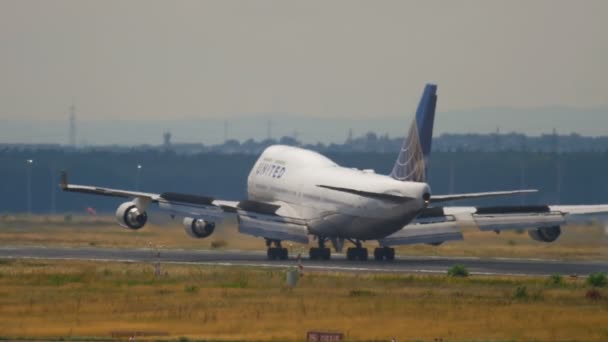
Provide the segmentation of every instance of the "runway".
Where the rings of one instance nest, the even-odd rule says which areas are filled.
[[[412,273],[445,274],[450,266],[457,264],[465,265],[472,275],[500,275],[545,276],[556,273],[568,275],[586,276],[592,272],[608,272],[608,262],[568,262],[553,260],[492,258],[445,257],[423,256],[398,256],[394,262],[378,262],[371,260],[364,262],[355,262],[346,260],[343,254],[334,254],[331,261],[313,261],[303,258],[302,262],[305,271],[325,272],[392,273]],[[155,262],[204,265],[282,268],[295,266],[297,261],[293,257],[285,261],[270,261],[266,259],[265,251],[214,250],[146,249],[79,248],[58,247],[2,246],[0,250],[0,258],[33,259],[88,260],[104,262]]]

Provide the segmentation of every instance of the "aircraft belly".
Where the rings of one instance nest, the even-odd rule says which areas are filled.
[[[338,237],[365,240],[373,240],[385,237],[399,230],[413,219],[413,217],[403,217],[397,220],[388,220],[334,213],[322,216],[322,218],[309,222],[309,228],[310,232],[316,235],[328,237]]]

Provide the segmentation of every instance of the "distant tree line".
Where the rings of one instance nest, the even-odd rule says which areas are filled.
[[[97,151],[56,148],[37,149],[5,148],[0,150],[0,213],[28,212],[28,201],[33,212],[42,213],[84,212],[86,207],[92,207],[101,212],[112,212],[121,199],[61,192],[58,186],[60,170],[67,170],[73,183],[156,192],[172,191],[213,196],[218,198],[238,200],[246,197],[246,178],[258,155],[246,153],[235,153],[229,154],[212,152],[192,154],[178,154],[171,150],[149,149],[126,149],[122,151]],[[496,199],[483,203],[504,204],[565,203],[608,203],[608,183],[605,178],[608,171],[608,152],[584,152],[560,153],[517,151],[486,152],[456,151],[448,152],[436,151],[431,155],[429,181],[434,193],[447,193],[529,188],[539,189],[540,193],[505,199]],[[396,151],[384,152],[328,152],[327,155],[341,165],[363,169],[374,169],[377,173],[388,174],[396,157]],[[470,204],[476,202],[463,203],[458,201],[458,205]]]
[[[141,151],[155,150],[162,151],[170,151],[180,154],[216,153],[225,154],[258,154],[270,145],[279,144],[302,147],[325,153],[359,153],[363,152],[388,153],[398,150],[403,142],[403,137],[392,137],[369,132],[363,135],[355,137],[350,133],[344,143],[304,143],[293,137],[285,136],[277,139],[269,138],[257,141],[251,138],[243,141],[230,139],[220,144],[208,145],[201,143],[171,143],[170,134],[165,132],[163,144],[159,145],[143,145],[135,146],[113,145],[96,145],[90,146],[68,147],[57,144],[38,144],[34,145],[20,144],[0,144],[0,149],[19,149],[23,150],[38,149],[62,149],[95,152],[121,152],[125,153],[135,149]],[[497,132],[490,134],[444,134],[434,137],[432,147],[433,151],[444,152],[456,151],[465,152],[497,152],[502,151],[537,152],[557,153],[572,152],[597,152],[608,151],[608,136],[600,136],[596,137],[584,136],[574,133],[567,135],[560,135],[556,133],[537,136],[529,136],[519,133],[503,133]]]

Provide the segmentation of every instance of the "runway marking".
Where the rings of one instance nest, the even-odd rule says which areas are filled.
[[[361,267],[326,266],[314,265],[305,265],[305,269],[314,269],[318,271],[324,271],[328,272],[333,271],[356,272],[391,273],[401,273],[442,274],[447,275],[447,270],[417,269],[409,269]],[[297,267],[295,265],[260,263],[245,263],[223,262],[209,262],[203,261],[199,262],[189,261],[161,261],[161,264],[190,265],[201,265],[231,267],[247,267],[270,268],[278,268],[285,269]],[[90,258],[68,257],[56,257],[50,256],[46,257],[26,256],[6,256],[5,259],[59,260],[81,261],[104,262],[109,263],[113,262],[136,263],[155,263],[158,261],[152,260],[146,260],[119,258]],[[469,271],[469,274],[473,275],[490,276],[505,276],[538,277],[549,276],[549,274],[534,274],[518,273]],[[579,276],[583,278],[586,276]]]
[[[311,272],[331,272],[429,274],[447,274],[448,269],[455,264],[461,263],[466,265],[472,275],[502,276],[528,276],[545,277],[553,273],[584,275],[596,271],[605,271],[608,267],[608,263],[603,261],[581,262],[533,259],[497,258],[422,256],[402,256],[393,263],[363,262],[350,262],[345,259],[343,254],[335,253],[336,258],[330,261],[320,262],[303,259],[306,271]],[[23,259],[77,260],[107,262],[146,263],[185,264],[183,265],[252,267],[284,269],[296,266],[296,259],[290,259],[283,261],[267,261],[262,251],[220,250],[169,249],[145,248],[129,249],[82,247],[73,248],[41,246],[0,246],[0,258]],[[160,251],[160,259],[156,256]]]
[[[138,248],[118,248],[112,247],[106,248],[84,247],[59,247],[51,246],[33,245],[31,246],[0,246],[0,250],[20,250],[24,248],[56,250],[60,249],[71,250],[88,250],[93,251],[97,250],[118,252],[125,251],[136,252],[136,251],[153,253],[160,252],[185,252],[205,254],[212,254],[235,253],[255,255],[265,255],[266,251],[256,250],[230,249],[192,249],[174,248],[168,249],[158,248],[160,249],[146,247]],[[426,256],[418,255],[401,255],[394,258],[400,260],[406,261],[411,260],[430,260],[479,261],[508,261],[524,263],[529,262],[536,263],[540,262],[549,263],[565,263],[576,264],[583,261],[572,260],[547,259],[535,258],[492,257],[460,256],[446,256],[430,255]],[[346,257],[345,253],[337,253],[333,252],[332,256]],[[586,263],[603,263],[603,261],[584,261]],[[305,255],[304,251],[302,254]]]

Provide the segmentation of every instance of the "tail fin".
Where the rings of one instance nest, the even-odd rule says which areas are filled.
[[[433,127],[437,97],[436,92],[437,86],[433,84],[426,84],[423,94],[418,106],[415,117],[409,129],[408,135],[404,140],[401,149],[390,176],[397,180],[404,181],[425,182],[427,169],[426,166],[431,151],[431,147]]]

